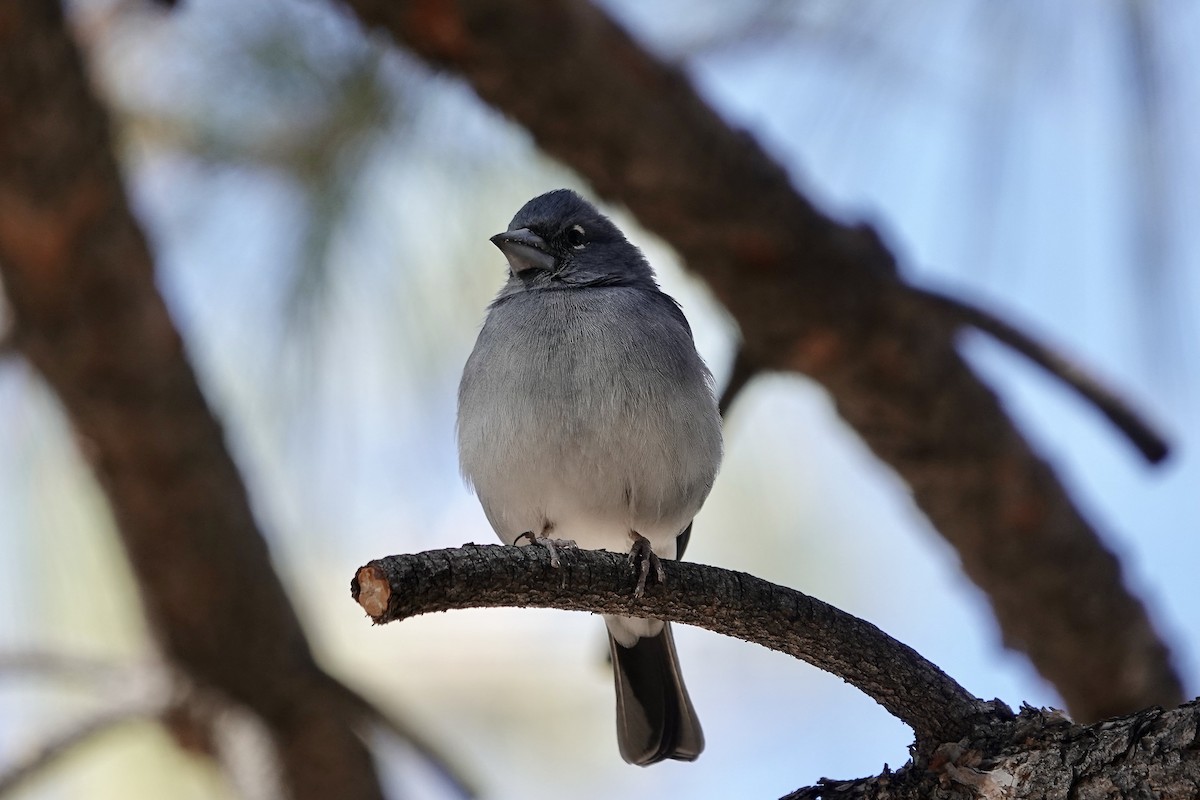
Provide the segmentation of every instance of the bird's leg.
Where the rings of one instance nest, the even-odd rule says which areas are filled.
[[[528,538],[531,544],[544,547],[550,552],[551,566],[556,569],[560,567],[559,548],[576,548],[576,543],[572,540],[558,539],[547,536],[547,532],[553,530],[553,525],[546,525],[540,534],[535,534],[532,530],[524,532],[517,536],[512,544],[516,545],[523,539]]]
[[[666,579],[665,572],[660,558],[653,551],[649,540],[635,531],[631,531],[630,535],[633,540],[628,559],[630,564],[638,573],[638,581],[633,595],[638,598],[644,596],[646,583],[652,567],[660,584],[665,584]]]

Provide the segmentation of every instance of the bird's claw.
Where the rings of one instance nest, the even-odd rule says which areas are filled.
[[[512,544],[517,545],[523,539],[529,538],[530,544],[544,547],[549,551],[552,568],[556,569],[560,567],[559,549],[577,548],[576,543],[572,540],[558,539],[536,534],[531,531],[526,531],[517,536]]]
[[[635,598],[641,598],[645,593],[646,584],[650,574],[650,569],[654,570],[656,578],[660,584],[665,584],[666,580],[665,571],[660,558],[653,552],[650,541],[636,532],[631,532],[633,541],[628,558],[629,563],[638,572],[638,579],[634,593]]]

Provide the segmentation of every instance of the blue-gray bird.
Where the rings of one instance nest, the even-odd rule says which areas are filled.
[[[556,563],[555,544],[630,553],[642,568],[639,592],[656,561],[681,557],[694,518],[712,487],[722,456],[721,422],[710,372],[695,349],[690,327],[677,303],[660,290],[648,261],[611,221],[573,191],[559,189],[532,199],[516,215],[506,231],[490,238],[508,260],[509,278],[490,307],[460,383],[457,434],[461,468],[500,539],[510,545],[527,538],[549,546]],[[606,616],[616,684],[618,741],[623,759],[643,766],[667,759],[694,760],[703,748],[703,735],[680,672],[670,627],[661,620]]]

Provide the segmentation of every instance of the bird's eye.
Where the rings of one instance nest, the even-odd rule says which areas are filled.
[[[586,239],[586,235],[582,226],[577,224],[566,230],[566,240],[574,249],[580,249],[584,246]]]

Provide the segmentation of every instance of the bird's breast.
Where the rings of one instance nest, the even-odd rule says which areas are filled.
[[[564,518],[621,526],[686,525],[708,492],[720,457],[719,422],[704,371],[685,330],[670,330],[648,315],[622,312],[620,305],[567,296],[527,305],[506,304],[492,309],[467,366],[460,392],[459,445],[462,467],[503,538],[543,521],[559,525]],[[684,363],[689,352],[695,364]]]

